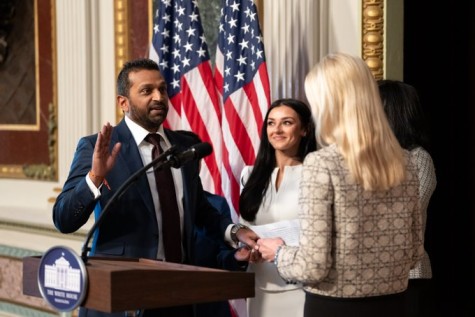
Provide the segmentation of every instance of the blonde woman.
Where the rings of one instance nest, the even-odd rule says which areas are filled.
[[[423,234],[418,190],[419,186],[417,168],[409,153],[401,148],[388,123],[382,106],[377,84],[370,70],[361,58],[339,53],[326,56],[308,74],[305,83],[305,88],[315,121],[317,141],[322,147],[319,151],[308,154],[304,162],[299,196],[300,210],[299,216],[301,227],[299,247],[286,246],[282,239],[260,239],[256,247],[266,261],[274,262],[281,277],[286,280],[302,282],[306,293],[304,316],[333,316],[398,317],[405,316],[405,294],[410,269],[421,259],[423,252]]]

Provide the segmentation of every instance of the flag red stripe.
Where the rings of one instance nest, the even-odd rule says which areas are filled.
[[[216,88],[215,83],[213,80],[213,76],[212,72],[211,67],[208,61],[203,63],[202,63],[197,67],[205,84],[207,90],[213,105],[216,114],[217,114],[219,121],[221,121],[221,109],[220,109],[218,96],[216,92]]]
[[[198,134],[203,141],[213,143],[207,129],[207,124],[203,120],[203,118],[200,113],[193,94],[193,89],[187,80],[185,76],[183,76],[181,82],[181,93],[183,97],[183,111],[186,115],[192,131]],[[221,177],[219,169],[218,159],[214,150],[211,155],[205,158],[205,162],[211,174],[214,184],[214,189],[215,193],[222,193],[221,182]],[[209,95],[214,94],[214,88],[212,85],[210,89],[206,88],[208,92],[212,91],[213,92]],[[217,110],[215,106],[213,110]],[[214,98],[217,98],[216,94]]]
[[[217,66],[216,69],[214,77],[216,84],[217,89],[220,94],[222,95],[223,93],[223,77],[221,73],[218,68]],[[216,55],[217,54],[220,53],[218,48]]]
[[[207,131],[207,141],[213,145],[214,160],[212,157],[206,157],[205,162],[207,165],[214,182],[214,194],[223,195],[221,173],[221,161],[222,141],[221,120],[222,116],[219,99],[212,73],[211,65],[209,61],[202,62],[197,68],[206,88],[206,92],[209,98],[205,100],[202,100],[206,98],[199,98],[203,102],[207,102],[212,104],[214,111],[213,113],[210,112],[208,104],[202,105],[197,110],[201,109],[203,120],[205,124],[199,126],[204,127]],[[202,91],[202,86],[198,81],[193,81],[194,86],[192,91],[197,92]],[[196,128],[193,125],[193,131]]]
[[[254,116],[253,115],[257,129],[258,130],[254,132],[259,136],[260,136],[260,132],[263,121],[263,116],[261,112],[261,110],[259,106],[259,102],[255,87],[252,82],[242,87],[249,100]]]
[[[231,201],[232,208],[237,217],[239,214],[239,200],[240,188],[238,179],[235,178],[229,159],[229,153],[227,148],[223,146],[222,152],[222,156],[224,168],[227,171],[222,173],[224,179],[228,181],[226,183],[230,186],[230,190],[226,193],[227,194],[228,201]]]
[[[267,97],[269,97],[270,87],[267,68],[266,63],[263,63],[259,66],[258,71],[259,75],[261,84],[262,84],[264,92],[266,92]],[[266,111],[270,103],[270,100],[267,100],[267,104]]]
[[[244,160],[248,164],[254,161],[255,154],[252,142],[249,136],[248,131],[241,120],[230,97],[225,101],[224,108],[224,112],[226,119],[230,124],[231,133],[237,146],[240,153]]]
[[[181,94],[179,93],[169,99],[169,108],[166,120],[164,122],[164,126],[165,128],[174,129],[180,124],[181,108]]]

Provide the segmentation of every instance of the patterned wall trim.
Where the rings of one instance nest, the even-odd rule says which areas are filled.
[[[129,28],[128,5],[128,0],[114,0],[114,8],[115,16],[114,14],[115,36],[115,48],[116,74],[118,74],[124,63],[128,60],[129,56]],[[116,105],[116,122],[120,121],[122,117],[122,110]]]
[[[382,79],[384,75],[384,0],[362,0],[362,56],[373,73],[376,79]]]
[[[58,231],[53,227],[49,226],[23,222],[0,219],[0,228],[18,232],[24,232],[32,234],[39,234],[37,235],[56,237],[60,239],[65,239],[66,236]],[[81,230],[76,232],[68,234],[66,239],[78,241],[82,241],[86,238],[87,231]]]
[[[35,309],[29,308],[23,306],[17,305],[11,303],[5,302],[0,301],[0,316],[3,316],[2,313],[9,314],[5,316],[11,316],[34,317],[46,317],[59,316],[59,314],[49,313],[40,311]],[[63,316],[65,315],[60,315]]]
[[[0,245],[0,256],[3,257],[9,257],[22,259],[23,257],[32,256],[37,256],[42,254],[40,252],[26,249],[12,247],[4,245]]]

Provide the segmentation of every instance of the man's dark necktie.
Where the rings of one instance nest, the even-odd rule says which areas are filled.
[[[161,170],[154,169],[156,186],[157,188],[161,208],[162,220],[162,235],[166,261],[170,262],[181,263],[182,261],[182,255],[180,219],[173,178],[170,168],[165,168]],[[158,134],[150,134],[144,139],[148,142],[154,145],[152,152],[152,159],[154,159],[160,155],[163,151],[160,145],[160,140],[161,136]]]

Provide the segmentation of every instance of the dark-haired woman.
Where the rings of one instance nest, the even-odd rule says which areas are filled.
[[[294,99],[281,99],[274,102],[267,112],[261,132],[261,141],[254,166],[247,166],[243,169],[241,177],[241,186],[240,207],[241,222],[247,225],[262,225],[280,221],[298,219],[298,193],[302,170],[302,162],[308,153],[316,150],[315,130],[310,109],[305,103]],[[256,282],[255,297],[247,299],[248,317],[267,316],[303,316],[303,312],[305,296],[301,284],[287,284],[279,275],[273,263],[250,263],[247,270],[255,273]]]
[[[429,142],[423,110],[417,91],[414,87],[401,81],[393,80],[379,80],[378,85],[385,112],[391,127],[402,148],[409,150],[418,167],[420,205],[422,214],[423,228],[425,229],[427,221],[427,211],[431,197],[437,185],[435,169],[431,156],[427,151],[429,147]],[[425,249],[423,257],[409,273],[409,280],[407,296],[408,302],[409,316],[413,317],[426,316],[437,316],[434,307],[434,288],[432,284],[432,272],[430,258]]]

